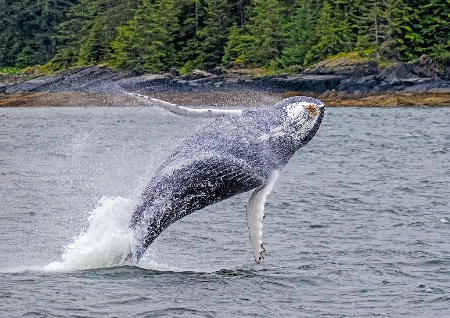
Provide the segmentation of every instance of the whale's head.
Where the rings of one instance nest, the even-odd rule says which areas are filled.
[[[309,142],[318,130],[324,115],[324,104],[320,100],[309,97],[301,96],[296,96],[285,99],[279,103],[282,109],[284,121],[285,121],[284,125],[289,131],[289,135],[293,138],[302,146]]]

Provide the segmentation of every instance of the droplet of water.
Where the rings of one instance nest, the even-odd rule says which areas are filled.
[[[443,223],[450,223],[450,218],[446,217],[444,217],[440,219],[440,222]]]

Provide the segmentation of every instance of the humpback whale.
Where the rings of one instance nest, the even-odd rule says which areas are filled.
[[[271,107],[245,110],[237,109],[199,109],[184,107],[139,94],[129,93],[145,103],[158,106],[176,114],[187,116],[214,117],[212,121],[197,133],[185,140],[159,167],[153,177],[144,190],[132,216],[130,226],[134,232],[136,244],[126,259],[138,261],[152,242],[171,224],[189,214],[217,202],[248,191],[254,190],[247,204],[247,220],[252,251],[255,260],[258,264],[264,257],[264,250],[262,235],[265,202],[273,187],[280,172],[297,150],[308,143],[318,130],[324,115],[324,104],[319,100],[309,97],[301,96],[286,98]]]

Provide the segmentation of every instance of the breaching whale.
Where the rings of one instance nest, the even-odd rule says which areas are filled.
[[[192,136],[188,138],[160,165],[155,174],[144,190],[132,216],[130,226],[134,232],[136,244],[126,259],[138,261],[151,243],[157,238],[159,234],[171,224],[189,214],[217,202],[254,189],[247,205],[247,220],[251,245],[255,261],[260,264],[264,251],[262,235],[265,199],[271,192],[280,171],[299,148],[307,144],[313,137],[321,124],[324,114],[324,104],[319,100],[310,97],[300,96],[287,98],[270,107],[251,110],[229,109],[197,109],[180,106],[139,94],[128,93],[149,104],[159,106],[179,115],[190,116],[214,117],[211,123]]]

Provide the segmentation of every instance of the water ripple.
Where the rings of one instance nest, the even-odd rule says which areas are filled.
[[[95,225],[89,224],[88,218],[101,204],[103,197],[123,197],[132,206],[158,165],[181,140],[198,129],[205,121],[181,118],[149,108],[74,108],[1,109],[0,208],[0,311],[9,317],[335,317],[447,317],[450,298],[449,281],[450,273],[449,200],[450,168],[448,124],[450,120],[450,109],[414,108],[334,108],[328,110],[322,126],[313,140],[297,154],[285,168],[268,200],[263,236],[266,252],[264,261],[259,265],[254,263],[249,243],[245,215],[249,193],[209,207],[174,224],[155,241],[144,261],[136,266],[116,266],[114,252],[124,240],[109,238],[116,232],[104,230],[114,217],[125,218],[127,207],[119,206],[105,214],[97,214]],[[46,270],[46,265],[61,258],[67,247],[78,239],[80,243],[71,255],[73,263],[93,266],[71,268],[58,272]],[[83,241],[83,234],[91,225],[95,235]],[[108,248],[112,255],[98,255],[97,247]]]

